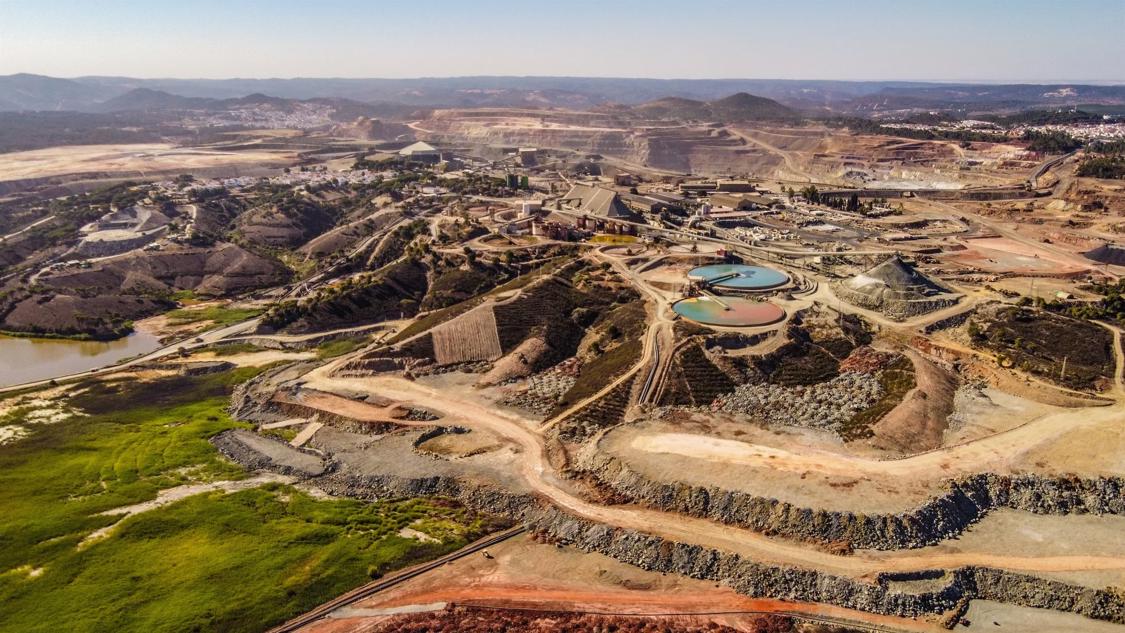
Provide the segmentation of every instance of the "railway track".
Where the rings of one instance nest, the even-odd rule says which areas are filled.
[[[653,359],[653,363],[648,373],[638,398],[638,404],[642,404],[647,403],[652,393],[653,384],[661,362],[660,351],[660,344],[658,339],[654,340]]]
[[[442,566],[448,563],[475,553],[526,532],[527,526],[520,525],[504,531],[485,537],[458,550],[429,562],[402,571],[389,577],[379,579],[350,591],[276,627],[270,629],[268,633],[291,633],[327,616],[335,610],[390,588]]]

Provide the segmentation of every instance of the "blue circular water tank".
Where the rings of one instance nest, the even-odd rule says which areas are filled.
[[[688,279],[720,290],[741,291],[760,291],[780,287],[789,282],[789,277],[783,272],[770,268],[738,264],[715,264],[695,268],[688,272]]]

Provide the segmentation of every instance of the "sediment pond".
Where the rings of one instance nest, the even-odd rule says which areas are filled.
[[[158,337],[151,333],[138,331],[124,338],[109,342],[26,338],[0,336],[0,387],[63,376],[98,368],[159,349],[160,345]]]

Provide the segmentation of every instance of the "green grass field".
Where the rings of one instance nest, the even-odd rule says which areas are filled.
[[[261,314],[264,310],[255,308],[231,308],[224,306],[210,306],[199,309],[187,309],[183,308],[170,311],[166,314],[171,324],[176,325],[183,325],[208,321],[215,327],[221,327],[233,324],[253,318]]]
[[[229,343],[210,345],[202,350],[212,352],[218,357],[229,356],[258,352],[266,349],[247,342],[239,342],[237,343]]]
[[[290,486],[272,485],[229,494],[205,493],[119,521],[109,536],[78,547],[88,534],[118,520],[98,512],[153,499],[159,490],[185,483],[244,478],[241,468],[223,461],[206,439],[221,430],[241,426],[224,413],[231,386],[256,371],[245,369],[203,377],[173,377],[151,382],[91,383],[68,404],[90,414],[49,425],[31,424],[32,435],[0,449],[0,631],[261,631],[386,571],[451,551],[492,527],[485,520],[443,500],[408,500],[370,504],[347,500],[316,500]],[[399,529],[408,525],[441,539],[441,543],[426,543],[397,536]]]
[[[365,346],[371,342],[371,338],[368,336],[343,338],[325,342],[320,344],[316,349],[317,357],[323,360],[330,359],[350,353],[359,349]]]

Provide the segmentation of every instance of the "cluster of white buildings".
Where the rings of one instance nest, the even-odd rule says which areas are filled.
[[[288,111],[255,105],[213,113],[201,113],[187,117],[181,123],[188,127],[221,127],[240,126],[269,129],[313,129],[333,124],[332,114],[336,111],[331,105],[308,103],[295,103],[292,107],[292,111]]]
[[[880,123],[881,127],[893,129],[900,129],[934,131],[991,131],[1002,132],[1003,128],[996,123],[985,121],[968,119],[964,120],[937,124],[913,123]]]
[[[1000,133],[1012,138],[1020,138],[1025,132],[1061,132],[1083,141],[1098,140],[1117,140],[1125,138],[1125,122],[1107,117],[1103,123],[1080,123],[1029,125],[1018,126],[1008,129],[991,122],[976,120],[968,120],[935,124],[913,123],[880,123],[883,128],[894,129],[950,132],[952,131],[975,131]]]
[[[1014,131],[1021,135],[1026,131],[1039,132],[1062,132],[1082,141],[1103,140],[1118,140],[1125,139],[1125,121],[1116,121],[1093,124],[1058,124],[1018,127]]]

